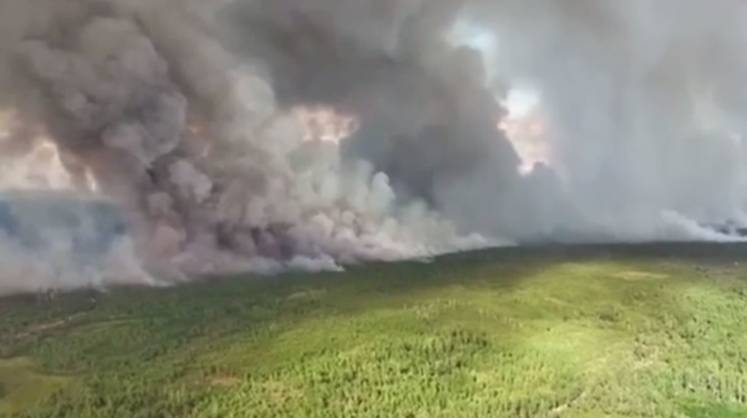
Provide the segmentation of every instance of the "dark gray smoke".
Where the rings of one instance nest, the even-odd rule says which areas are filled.
[[[303,2],[277,1],[234,2],[227,10],[223,32],[236,53],[260,60],[282,103],[330,104],[360,117],[360,129],[345,145],[346,155],[365,159],[389,175],[400,196],[418,196],[466,230],[519,241],[589,241],[714,238],[692,221],[717,222],[732,218],[744,222],[742,129],[736,125],[746,97],[739,81],[745,62],[739,57],[745,38],[740,22],[746,11],[741,1],[654,2],[646,0],[625,3],[593,0],[545,1],[530,5],[520,1],[362,1],[320,0]],[[547,133],[543,139],[551,159],[524,177],[518,171],[521,161],[508,137],[495,126],[507,114],[500,104],[513,87],[528,85],[539,94]],[[472,30],[472,35],[455,44],[452,33],[461,26]],[[492,37],[488,45],[476,38]]]
[[[170,266],[184,272],[227,270],[332,269],[356,261],[417,257],[500,242],[591,241],[726,238],[702,229],[697,222],[745,221],[743,124],[740,117],[747,101],[742,85],[745,7],[737,0],[636,1],[588,0],[547,1],[417,0],[72,0],[5,0],[0,5],[0,145],[4,162],[19,164],[51,140],[70,189],[111,197],[127,216],[140,258],[149,266]],[[510,95],[528,87],[538,97],[532,118],[543,127],[537,140],[546,155],[528,172],[524,139],[497,127],[511,116]],[[358,129],[342,145],[309,140],[293,110],[321,106],[355,118]]]
[[[495,127],[504,111],[499,103],[501,92],[496,92],[487,76],[481,52],[466,46],[456,46],[448,43],[448,34],[464,7],[459,1],[348,1],[318,0],[307,2],[236,2],[226,11],[232,24],[225,31],[236,51],[246,57],[259,57],[266,66],[282,104],[330,104],[360,117],[360,128],[345,146],[346,156],[366,159],[391,176],[400,195],[419,197],[449,216],[467,220],[477,214],[489,217],[491,226],[483,232],[515,238],[527,235],[520,229],[499,231],[493,225],[511,226],[511,222],[501,222],[515,202],[510,196],[519,181],[519,159],[505,135]],[[504,201],[496,199],[490,207],[478,208],[474,200],[467,206],[453,207],[452,202],[462,198],[453,194],[465,192],[464,179],[480,175],[489,186],[483,191],[507,197]],[[469,230],[479,225],[465,224]],[[471,214],[463,212],[471,206]]]
[[[460,238],[452,226],[421,203],[397,201],[386,175],[360,159],[343,158],[336,145],[302,141],[303,131],[289,109],[275,94],[274,79],[261,55],[244,56],[229,49],[222,4],[203,5],[185,2],[77,1],[64,4],[54,1],[11,1],[2,3],[3,34],[0,55],[4,109],[19,119],[3,138],[8,148],[31,149],[46,136],[55,143],[73,185],[86,185],[88,173],[95,179],[96,191],[117,201],[129,218],[137,248],[148,265],[170,265],[187,272],[250,270],[271,272],[286,268],[310,270],[339,268],[339,263],[424,256],[486,243],[480,237]],[[33,126],[35,135],[23,135]]]

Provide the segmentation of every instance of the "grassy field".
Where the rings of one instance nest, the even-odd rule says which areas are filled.
[[[5,417],[474,417],[668,417],[715,418],[747,417],[747,246],[665,245],[642,246],[503,249],[444,257],[432,263],[379,264],[352,268],[347,272],[265,278],[217,278],[170,289],[121,288],[102,295],[89,291],[54,297],[26,296],[0,300],[0,416]]]

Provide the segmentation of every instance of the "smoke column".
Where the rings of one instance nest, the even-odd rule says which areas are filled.
[[[5,0],[0,3],[0,141],[3,188],[57,191],[109,201],[123,212],[130,232],[124,258],[131,271],[147,270],[162,278],[232,271],[335,270],[354,262],[426,257],[441,253],[504,243],[728,239],[701,227],[700,222],[745,221],[744,127],[739,116],[747,104],[747,95],[742,85],[745,7],[739,1],[567,0],[562,1],[412,0],[70,0]],[[0,291],[107,284],[115,279],[39,280],[33,286],[3,276]],[[516,98],[530,90],[527,108],[519,112]],[[146,274],[133,282],[153,280]]]

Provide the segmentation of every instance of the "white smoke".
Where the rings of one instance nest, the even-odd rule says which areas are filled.
[[[42,291],[52,289],[75,289],[83,286],[101,288],[114,284],[143,284],[154,285],[158,282],[144,271],[136,258],[130,237],[125,234],[125,222],[110,203],[100,198],[76,193],[46,190],[42,192],[34,191],[17,191],[0,193],[0,275],[3,279],[0,288],[0,296],[8,293]]]

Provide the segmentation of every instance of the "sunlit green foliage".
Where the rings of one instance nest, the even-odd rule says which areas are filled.
[[[496,417],[648,417],[734,418],[747,416],[747,246],[653,245],[633,247],[588,247],[565,249],[499,250],[445,257],[432,263],[380,264],[354,267],[346,273],[298,274],[269,278],[217,278],[170,289],[119,289],[103,294],[88,291],[67,295],[26,296],[0,300],[0,398],[0,416],[25,417]]]

